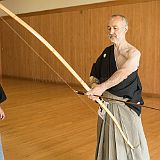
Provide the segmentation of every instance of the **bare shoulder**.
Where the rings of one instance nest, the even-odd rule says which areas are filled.
[[[131,71],[136,71],[139,66],[140,58],[141,53],[140,52],[138,49],[131,45],[128,45],[126,53],[127,53],[126,56],[126,61],[123,65],[122,68],[127,68]]]
[[[131,45],[130,45],[128,49],[128,58],[131,57],[133,57],[140,58],[141,54],[141,52],[135,47]]]

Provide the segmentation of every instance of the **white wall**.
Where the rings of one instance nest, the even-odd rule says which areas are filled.
[[[114,0],[2,0],[4,1],[0,1],[0,3],[1,3],[5,6],[10,10],[17,14],[24,13],[26,13],[38,11],[47,10],[59,8],[63,8],[68,7],[81,5],[85,4],[89,4],[103,2],[112,1]],[[0,16],[5,15],[7,15],[2,11],[0,9]]]

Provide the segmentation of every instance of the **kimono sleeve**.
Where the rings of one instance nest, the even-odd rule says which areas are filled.
[[[91,71],[90,76],[92,76],[98,79],[100,78],[101,70],[101,63],[102,55],[100,55],[97,60],[96,63],[93,64],[92,67]]]

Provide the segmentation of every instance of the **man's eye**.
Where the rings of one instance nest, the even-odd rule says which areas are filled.
[[[119,28],[115,27],[113,28],[116,30]]]

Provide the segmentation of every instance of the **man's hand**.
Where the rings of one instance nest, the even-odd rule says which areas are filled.
[[[94,101],[98,100],[99,98],[93,95],[96,95],[101,96],[106,89],[103,83],[101,84],[98,85],[98,83],[96,86],[86,93],[87,96],[88,94],[88,98],[92,99]]]
[[[5,117],[5,115],[3,110],[0,106],[0,118],[2,121]]]

